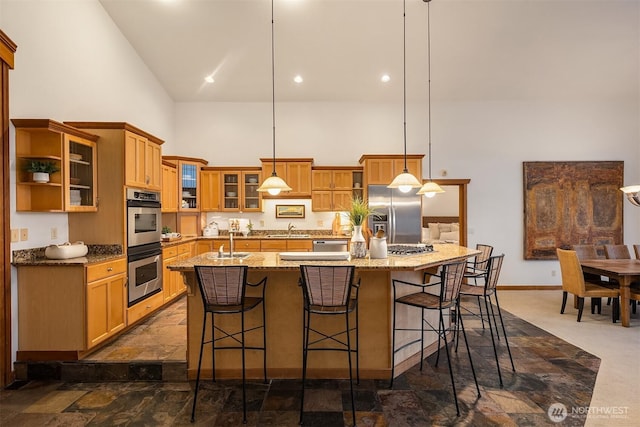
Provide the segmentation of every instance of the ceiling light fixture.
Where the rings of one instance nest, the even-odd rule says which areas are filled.
[[[388,74],[385,74],[381,76],[381,81],[385,83],[389,82],[391,78],[390,77]]]
[[[262,185],[256,190],[259,192],[267,192],[271,195],[278,195],[282,191],[291,191],[292,189],[283,179],[277,176],[276,169],[276,156],[275,152],[276,142],[275,117],[275,77],[274,44],[274,1],[271,0],[271,51],[272,85],[272,142],[273,164],[272,175],[263,181]]]
[[[431,149],[432,144],[431,131],[431,70],[430,65],[431,61],[430,46],[430,13],[429,4],[431,0],[422,0],[427,3],[427,46],[428,60],[427,64],[428,72],[428,180],[420,189],[416,194],[424,194],[425,197],[432,198],[438,193],[444,193],[444,191],[437,183],[433,182],[431,173],[432,169],[431,160],[432,160]]]
[[[402,173],[396,176],[392,182],[386,188],[397,188],[404,193],[408,193],[413,188],[420,188],[422,184],[417,178],[408,172],[407,164],[406,119],[406,0],[403,0],[403,103],[404,147],[404,168]]]
[[[624,192],[626,195],[629,202],[635,206],[640,207],[640,185],[631,185],[633,186],[628,186],[620,188],[620,190]]]
[[[304,81],[302,76],[300,75],[296,75],[293,80],[294,80],[295,83],[302,83]]]
[[[215,81],[213,77],[213,75],[209,75],[204,78],[205,82],[209,83],[213,83]]]

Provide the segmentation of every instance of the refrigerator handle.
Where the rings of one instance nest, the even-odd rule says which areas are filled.
[[[389,229],[390,239],[389,243],[394,243],[396,238],[396,226],[395,209],[392,205],[391,207],[390,205],[388,214],[389,222]]]

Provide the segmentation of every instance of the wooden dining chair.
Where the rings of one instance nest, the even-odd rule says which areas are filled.
[[[577,245],[572,245],[572,249],[576,252],[579,260],[598,259],[604,258],[599,255],[596,246],[592,244],[581,244]],[[584,278],[586,282],[595,283],[599,284],[603,286],[607,286],[609,282],[604,282],[599,274],[588,273],[584,273]],[[591,298],[591,313],[594,314],[596,308],[599,315],[601,312],[601,298]],[[617,286],[614,282],[611,287],[615,287]],[[610,305],[610,300],[608,300],[606,305]]]
[[[563,314],[566,306],[567,294],[570,293],[578,297],[578,311],[577,322],[581,321],[584,304],[584,298],[588,297],[593,298],[597,298],[608,297],[613,298],[612,321],[615,323],[618,317],[618,312],[619,306],[618,302],[619,298],[619,289],[612,289],[604,287],[596,283],[586,282],[584,276],[576,251],[557,248],[557,254],[560,265],[562,280],[563,299],[560,313]]]
[[[627,245],[621,244],[615,245],[609,244],[604,245],[605,255],[607,259],[631,259],[631,255]]]
[[[636,259],[640,259],[640,244],[634,244],[633,246],[636,258]]]

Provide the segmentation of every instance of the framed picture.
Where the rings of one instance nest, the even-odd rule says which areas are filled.
[[[276,218],[305,218],[305,205],[276,205]]]
[[[523,162],[524,190],[524,260],[547,260],[556,259],[556,248],[570,248],[575,244],[620,244],[624,242],[622,233],[623,217],[623,195],[619,189],[623,184],[623,161],[577,161],[541,162]]]

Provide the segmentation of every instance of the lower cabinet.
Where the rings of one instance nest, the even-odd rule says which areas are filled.
[[[167,266],[173,263],[190,258],[194,255],[195,247],[195,242],[190,242],[168,247],[163,249],[163,289],[162,293],[164,303],[172,300],[183,294],[186,290],[186,286],[182,280],[181,273],[167,269]]]
[[[17,360],[37,360],[38,354],[53,353],[64,360],[79,358],[87,351],[123,330],[127,324],[126,310],[127,282],[127,259],[123,257],[118,259],[86,265],[50,266],[35,265],[17,266],[18,296],[18,322],[19,326]]]
[[[86,312],[87,318],[87,349],[91,348],[125,328],[127,322],[125,318],[127,294],[126,259],[87,266]]]

